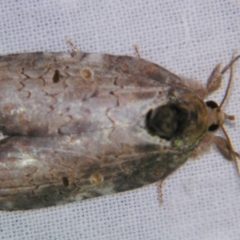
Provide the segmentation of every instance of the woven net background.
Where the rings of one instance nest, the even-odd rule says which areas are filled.
[[[198,79],[204,83],[217,63],[227,64],[232,55],[240,46],[240,1],[218,1],[202,0],[196,1],[186,0],[182,1],[120,0],[93,1],[61,0],[46,0],[28,1],[1,1],[0,10],[0,54],[40,51],[70,51],[69,47],[65,42],[65,36],[69,37],[80,50],[91,52],[134,55],[133,44],[138,44],[142,57],[157,63],[178,74]],[[137,239],[190,240],[220,239],[231,240],[240,238],[240,182],[234,164],[227,161],[213,148],[210,152],[188,162],[164,182],[163,189],[164,204],[159,204],[156,184],[128,192],[61,206],[31,211],[13,212],[0,212],[0,239],[67,239],[71,240],[88,239]],[[240,63],[236,63],[235,78],[229,99],[224,107],[228,114],[236,114],[236,122],[225,125],[236,149],[240,151]],[[211,97],[218,102],[222,99],[226,84],[226,80],[222,88]]]

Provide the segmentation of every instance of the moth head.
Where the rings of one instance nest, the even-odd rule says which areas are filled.
[[[223,125],[223,124],[226,119],[231,120],[235,120],[235,116],[226,114],[226,113],[222,111],[222,107],[229,94],[229,90],[233,79],[233,65],[240,57],[240,55],[231,60],[229,64],[221,71],[221,76],[228,70],[230,69],[230,74],[228,82],[228,85],[224,96],[219,106],[218,105],[218,104],[213,101],[207,101],[206,104],[208,111],[208,131],[210,132],[215,131],[220,128],[221,128],[225,136],[225,138],[218,136],[214,135],[213,140],[213,141],[218,149],[226,159],[230,160],[235,162],[236,168],[238,172],[239,178],[240,176],[240,168],[237,160],[237,156],[239,159],[240,155],[240,154],[234,151],[231,141]]]
[[[226,114],[226,113],[222,111],[222,110],[215,101],[210,100],[205,103],[207,107],[208,111],[208,130],[209,132],[213,132],[219,129],[223,124],[226,119],[231,120],[235,120],[235,116]]]

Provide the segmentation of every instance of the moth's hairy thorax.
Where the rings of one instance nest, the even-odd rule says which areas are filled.
[[[191,92],[187,91],[182,93],[181,89],[179,94],[178,92],[175,96],[170,97],[171,101],[175,102],[175,101],[180,105],[177,105],[185,110],[186,110],[187,117],[185,125],[185,127],[179,136],[176,136],[176,139],[173,144],[177,146],[184,146],[193,145],[200,141],[204,134],[207,132],[208,128],[208,113],[206,105],[202,99],[201,99],[195,94]],[[173,96],[176,92],[177,91],[174,92],[173,90]]]

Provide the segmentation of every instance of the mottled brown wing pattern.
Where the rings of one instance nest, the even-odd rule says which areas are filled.
[[[153,146],[141,148],[132,155],[114,156],[107,155],[101,158],[85,156],[78,151],[76,140],[71,144],[68,138],[60,139],[56,138],[14,137],[9,137],[1,142],[0,149],[1,186],[0,193],[0,205],[1,209],[10,210],[29,209],[50,206],[104,195],[133,189],[144,186],[162,179],[176,169],[180,164],[184,163],[189,155],[186,151],[180,160],[176,159],[176,155],[172,153],[162,153],[157,148],[152,150]]]
[[[180,166],[191,156],[201,140],[206,134],[209,124],[207,107],[201,98],[206,95],[206,90],[197,85],[191,87],[179,77],[158,65],[139,58],[85,53],[81,52],[70,53],[30,53],[0,56],[0,131],[6,136],[0,143],[0,209],[7,210],[17,210],[38,208],[70,202],[138,188],[163,179]]]

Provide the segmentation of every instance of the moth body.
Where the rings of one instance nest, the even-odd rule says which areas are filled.
[[[28,53],[0,56],[0,131],[6,136],[0,143],[0,210],[19,210],[46,207],[134,189],[154,182],[161,181],[183,164],[190,156],[194,155],[200,145],[208,144],[205,139],[209,138],[211,143],[215,141],[214,134],[208,134],[210,126],[222,123],[224,117],[213,113],[212,106],[208,106],[203,100],[216,86],[205,88],[198,84],[189,84],[183,79],[160,66],[140,58],[125,56],[116,56],[104,54],[92,54],[81,52],[70,53]],[[225,145],[226,155],[231,157],[232,152],[228,144]],[[210,83],[217,79],[218,84],[222,75],[211,77]]]

